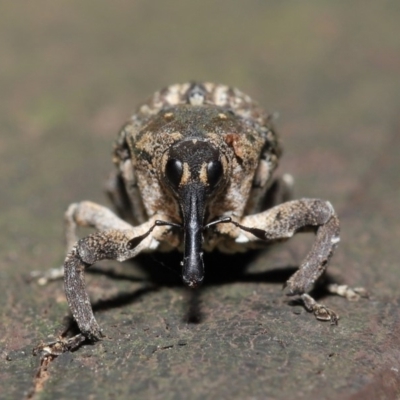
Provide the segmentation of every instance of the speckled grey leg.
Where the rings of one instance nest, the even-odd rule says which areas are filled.
[[[258,186],[253,187],[248,199],[244,215],[253,215],[262,212],[292,199],[294,180],[290,174],[284,174],[283,176],[275,178],[267,189]]]
[[[322,320],[329,320],[334,324],[339,318],[334,312],[319,304],[308,294],[316,281],[326,269],[329,260],[337,244],[340,240],[339,235],[340,231],[338,219],[330,203],[317,199],[302,199],[284,203],[264,212],[254,215],[244,217],[240,223],[235,225],[241,228],[249,241],[257,239],[271,241],[291,238],[296,231],[315,230],[316,238],[311,250],[301,264],[298,271],[287,281],[288,295],[300,295],[307,309],[315,314],[316,318]]]
[[[330,293],[335,294],[339,296],[345,297],[347,300],[352,301],[357,301],[361,298],[366,298],[370,297],[368,292],[365,288],[361,287],[349,287],[348,285],[342,284],[341,285],[334,283],[327,285],[327,289]]]
[[[105,231],[96,232],[78,241],[67,256],[64,265],[64,275],[65,291],[68,303],[73,316],[77,323],[80,330],[84,336],[92,340],[98,340],[102,335],[101,330],[94,317],[89,297],[86,290],[84,276],[84,270],[99,260],[108,259],[114,259],[119,261],[123,261],[133,257],[143,250],[150,248],[154,240],[151,233],[157,225],[154,223],[147,223],[129,230],[117,230],[113,229]]]
[[[263,202],[263,210],[266,210],[275,206],[283,203],[288,201],[292,199],[293,195],[294,178],[289,174],[284,174],[284,175],[275,179],[271,186],[266,194],[265,199]]]
[[[101,231],[112,229],[119,230],[128,230],[132,228],[130,224],[121,219],[108,208],[89,201],[84,201],[77,203],[72,203],[68,208],[65,214],[65,232],[67,252],[69,252],[77,241],[78,240],[77,233],[77,227],[91,227]]]
[[[135,225],[141,224],[140,222],[134,219],[134,214],[130,200],[122,177],[118,172],[112,172],[106,181],[105,188],[107,194],[113,205],[117,215],[124,220],[131,222]]]
[[[112,211],[105,207],[89,201],[83,201],[78,203],[74,203],[70,205],[65,213],[64,219],[65,221],[65,233],[67,253],[70,251],[78,239],[77,232],[77,227],[92,227],[98,230],[116,229],[121,230],[131,229],[132,226],[115,215]],[[44,285],[53,280],[62,279],[64,272],[63,266],[57,268],[53,268],[46,271],[31,271],[31,277],[38,280],[37,281],[40,285]]]
[[[112,172],[106,182],[106,191],[115,208],[118,215],[125,220],[131,222],[135,225],[138,225],[147,221],[148,217],[143,201],[141,192],[138,186],[136,176],[132,162],[129,158],[124,160],[120,160],[118,172]]]

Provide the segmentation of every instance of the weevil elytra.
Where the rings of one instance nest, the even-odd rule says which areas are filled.
[[[324,200],[307,198],[289,201],[292,179],[288,174],[278,179],[273,177],[281,152],[281,146],[269,114],[264,111],[249,97],[236,89],[212,83],[188,83],[170,86],[156,93],[138,109],[121,131],[114,147],[113,157],[116,170],[108,182],[108,192],[116,209],[116,214],[107,208],[88,201],[71,204],[66,213],[66,232],[68,252],[64,265],[65,292],[70,309],[83,335],[94,341],[103,335],[95,319],[84,282],[84,270],[97,261],[104,259],[128,260],[143,251],[166,251],[177,249],[183,252],[182,273],[184,283],[193,288],[201,284],[204,276],[203,251],[219,250],[223,252],[235,252],[258,247],[264,243],[288,239],[297,231],[314,230],[316,237],[313,246],[298,270],[287,282],[288,295],[299,295],[308,310],[313,312],[318,319],[336,322],[339,316],[314,300],[308,293],[324,271],[333,252],[339,241],[339,221],[331,204]],[[79,226],[89,226],[96,229],[95,233],[78,240],[75,229]],[[348,297],[358,294],[341,287],[333,290]]]

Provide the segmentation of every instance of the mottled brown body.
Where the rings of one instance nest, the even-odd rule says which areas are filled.
[[[277,166],[281,150],[277,136],[273,129],[270,116],[262,110],[247,96],[236,89],[209,83],[199,85],[189,84],[175,85],[157,93],[135,113],[122,130],[116,145],[114,161],[118,168],[131,204],[133,223],[143,223],[156,214],[159,219],[181,223],[182,218],[177,200],[163,181],[161,175],[168,157],[167,149],[178,142],[189,139],[207,141],[220,150],[226,183],[208,201],[205,224],[222,216],[229,216],[238,221],[246,214],[251,214],[260,210],[258,201],[265,193],[269,186],[273,172]],[[238,235],[238,229],[233,225],[220,225],[215,228],[219,235],[208,233],[204,242],[204,249],[210,251],[216,247],[223,251],[233,252],[241,250],[247,246],[235,246],[235,240]],[[160,250],[175,247],[182,247],[182,238],[173,236],[183,236],[178,232],[170,232],[168,242],[163,241],[164,230],[154,234],[160,242]],[[125,210],[121,210],[121,214],[127,217]],[[189,96],[195,92],[194,99]]]
[[[117,168],[108,182],[108,192],[116,208],[118,215],[104,207],[87,201],[70,205],[66,213],[66,230],[68,253],[64,266],[65,291],[71,311],[83,335],[94,340],[101,338],[101,330],[94,317],[84,282],[84,270],[97,261],[103,259],[127,260],[144,251],[179,249],[183,251],[182,272],[183,280],[188,286],[195,287],[202,282],[204,274],[202,255],[204,250],[218,249],[227,252],[235,252],[277,241],[286,240],[298,231],[311,230],[317,234],[314,244],[297,272],[287,281],[288,295],[300,295],[306,308],[314,313],[318,319],[336,323],[338,317],[334,312],[319,304],[307,293],[325,270],[328,262],[339,240],[339,221],[330,203],[319,199],[304,199],[288,201],[291,191],[292,179],[288,174],[282,178],[272,178],[282,151],[271,121],[271,117],[246,95],[236,89],[210,83],[172,85],[156,93],[138,109],[121,131],[114,148],[114,162]],[[96,232],[80,240],[76,236],[77,226],[93,226]],[[332,290],[347,297],[357,297],[357,293],[346,287],[332,286]]]

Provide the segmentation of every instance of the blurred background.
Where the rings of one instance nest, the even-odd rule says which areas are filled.
[[[138,374],[137,382],[126,380],[116,397],[131,394],[156,398],[183,398],[185,388],[192,390],[192,398],[225,396],[247,398],[307,396],[313,398],[372,394],[392,395],[400,390],[398,344],[391,336],[400,326],[398,311],[399,295],[399,190],[400,3],[396,1],[209,1],[196,2],[173,0],[167,2],[74,0],[54,2],[38,0],[24,3],[4,2],[0,3],[0,306],[1,310],[0,379],[8,383],[8,397],[64,395],[69,383],[82,396],[109,390],[91,381],[110,376],[109,366],[118,359]],[[342,242],[332,264],[331,272],[351,284],[367,286],[376,296],[369,302],[348,303],[335,297],[324,299],[342,314],[344,322],[335,329],[317,323],[307,312],[293,318],[293,310],[282,302],[281,286],[264,282],[240,283],[205,290],[211,301],[202,305],[206,322],[193,328],[182,322],[186,299],[181,288],[163,288],[139,304],[135,302],[100,313],[99,320],[117,341],[120,320],[142,312],[144,319],[135,321],[138,342],[130,342],[122,353],[110,343],[83,347],[63,364],[52,363],[52,374],[41,383],[33,376],[38,360],[30,355],[31,348],[51,334],[59,334],[68,311],[61,282],[41,288],[24,280],[30,270],[46,269],[60,264],[64,257],[62,214],[71,202],[88,199],[107,205],[102,185],[111,168],[111,145],[119,129],[140,102],[165,85],[196,79],[217,82],[238,87],[272,112],[280,113],[276,123],[285,151],[278,173],[291,172],[296,178],[296,197],[319,197],[331,200],[342,219]],[[140,343],[142,325],[161,323],[153,303],[168,304],[165,316],[173,314],[183,330],[198,344],[205,340],[204,332],[215,319],[212,301],[222,305],[224,320],[234,321],[247,310],[243,295],[268,307],[276,306],[286,327],[282,334],[261,308],[249,321],[263,319],[268,338],[284,336],[292,351],[277,354],[279,369],[270,358],[259,358],[250,352],[248,364],[237,355],[233,364],[228,355],[235,346],[214,345],[224,349],[228,363],[216,364],[208,353],[203,373],[184,368],[166,380],[148,380],[159,375],[162,362],[175,366],[173,352],[167,361],[142,361],[149,342],[158,344],[165,332]],[[258,258],[251,266],[254,270],[298,264],[312,241],[297,238],[282,251]],[[95,299],[104,299],[140,287],[140,283],[122,282],[96,275],[88,277]],[[240,355],[251,332],[229,325],[226,332],[242,332],[243,340],[235,348]],[[114,361],[103,360],[104,346],[111,346]],[[310,356],[318,346],[336,348]],[[213,366],[222,372],[216,386]],[[79,373],[81,365],[87,367],[86,380]],[[187,345],[185,359],[195,358]],[[271,350],[265,342],[260,353]],[[124,359],[127,349],[135,355]],[[327,366],[328,358],[338,360]],[[148,377],[141,380],[139,370]],[[84,380],[81,386],[75,376]]]

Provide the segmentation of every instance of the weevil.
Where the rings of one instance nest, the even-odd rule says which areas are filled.
[[[299,296],[307,309],[315,314],[316,318],[336,323],[338,317],[335,312],[316,302],[309,293],[318,279],[324,272],[339,240],[339,220],[330,202],[319,199],[304,198],[297,200],[289,200],[293,181],[289,174],[279,178],[273,175],[282,152],[281,145],[270,115],[248,96],[237,89],[214,83],[184,83],[170,86],[156,93],[146,102],[140,106],[121,130],[114,146],[113,159],[116,168],[107,185],[107,190],[117,212],[89,201],[70,204],[65,216],[68,253],[64,265],[65,292],[70,309],[82,334],[88,339],[99,340],[103,334],[94,316],[84,281],[84,271],[97,261],[105,259],[127,260],[142,252],[180,250],[183,254],[181,265],[183,282],[192,289],[198,287],[204,279],[203,251],[218,250],[231,253],[260,247],[264,244],[288,239],[300,231],[310,230],[316,233],[314,244],[297,271],[286,282],[288,294]],[[76,231],[81,225],[96,228],[95,232],[79,240]],[[352,289],[342,286],[331,289],[347,297],[358,296]]]

